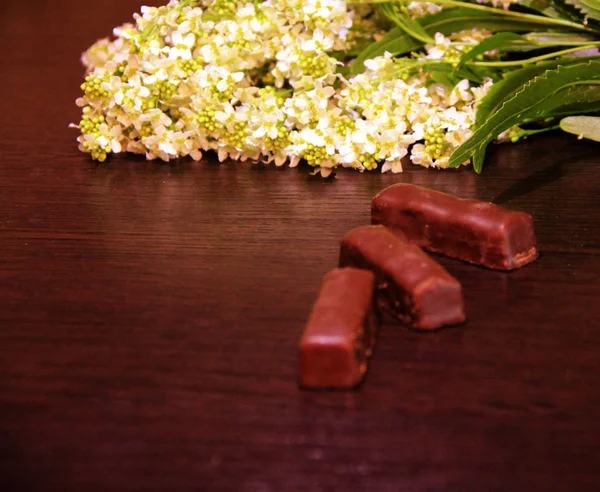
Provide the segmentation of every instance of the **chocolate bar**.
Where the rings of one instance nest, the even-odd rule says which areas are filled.
[[[493,269],[510,270],[521,267],[535,260],[538,255],[532,217],[527,213],[508,210],[494,204],[470,199],[462,199],[443,193],[407,184],[396,184],[380,192],[372,201],[372,224],[383,224],[396,233],[401,233],[412,242],[431,251]]]
[[[378,318],[374,303],[374,275],[369,271],[352,268],[336,268],[325,276],[319,295],[299,344],[299,386],[310,389],[349,389],[355,387],[363,380],[367,367],[368,360],[372,353],[379,324]]]
[[[430,330],[465,321],[464,305],[460,283],[416,245],[410,243],[400,233],[395,234],[385,227],[380,225],[359,227],[349,232],[341,241],[340,266],[351,266],[369,269],[376,274],[377,305],[403,322],[409,323],[415,328]]]

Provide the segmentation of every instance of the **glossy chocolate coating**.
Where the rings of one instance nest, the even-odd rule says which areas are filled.
[[[299,345],[299,386],[310,389],[349,389],[355,387],[363,380],[367,367],[368,360],[372,353],[379,323],[374,303],[375,276],[369,271],[352,268],[336,268],[327,274],[324,278],[318,299],[315,304]]]
[[[527,213],[508,210],[494,204],[470,199],[462,199],[443,193],[408,184],[396,184],[380,192],[372,201],[372,224],[383,224],[396,233],[401,233],[412,242],[431,251],[494,269],[511,270],[526,265],[538,257],[532,217]]]
[[[353,266],[372,270],[376,274],[377,300],[379,307],[389,312],[403,322],[410,323],[413,327],[426,330],[433,330],[446,325],[460,323],[465,320],[463,296],[460,283],[441,266],[415,245],[410,243],[399,234],[395,234],[383,225],[359,227],[349,232],[341,241],[340,266]]]

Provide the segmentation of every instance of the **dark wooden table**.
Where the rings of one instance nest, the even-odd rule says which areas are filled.
[[[0,4],[1,77],[0,196],[0,484],[2,491],[72,492],[225,490],[282,492],[300,490],[451,491],[600,490],[600,146],[560,134],[536,138],[519,145],[495,147],[482,177],[469,171],[439,172],[409,167],[403,175],[340,173],[334,182],[311,178],[305,169],[276,169],[252,165],[179,162],[167,165],[124,156],[96,166],[78,151],[68,123],[79,119],[74,103],[81,82],[80,51],[130,17],[140,3],[132,0],[87,2],[3,0]],[[354,393],[308,393],[296,387],[296,345],[323,275],[336,264],[338,239],[350,228],[369,222],[369,199],[381,188],[402,180],[465,196],[496,201],[534,214],[542,256],[535,264],[510,274],[492,272],[444,259],[440,260],[464,284],[469,320],[465,326],[424,336],[393,324],[384,324],[365,385]]]

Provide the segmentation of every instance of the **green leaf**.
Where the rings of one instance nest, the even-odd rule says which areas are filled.
[[[489,75],[489,71],[485,70],[477,69],[477,67],[456,67],[452,64],[447,62],[440,62],[423,67],[428,71],[436,71],[447,74],[453,81],[453,86],[457,84],[460,80],[467,79],[478,84],[482,84],[486,75]]]
[[[591,19],[600,20],[600,0],[565,0],[566,3],[572,6],[586,17]]]
[[[567,4],[565,0],[550,0],[553,7],[559,14],[561,18],[574,21],[574,22],[583,23],[584,17],[580,11],[571,5]]]
[[[516,18],[510,18],[486,12],[472,10],[464,8],[444,9],[438,13],[426,16],[421,19],[422,26],[429,35],[433,35],[438,32],[447,35],[463,30],[467,27],[471,28],[486,29],[491,32],[512,31],[516,32],[547,31],[548,27],[540,24]],[[352,65],[351,74],[357,74],[364,71],[364,61],[383,55],[386,51],[396,56],[412,52],[422,47],[424,43],[407,34],[402,27],[397,26],[380,40],[369,45],[356,59]]]
[[[485,122],[501,107],[503,103],[509,99],[526,84],[534,78],[548,70],[556,69],[559,65],[563,65],[580,63],[591,60],[591,58],[575,58],[565,59],[563,58],[526,66],[517,70],[512,71],[506,74],[502,80],[495,82],[483,99],[480,102],[477,109],[476,118],[475,129],[479,128]]]
[[[369,45],[366,49],[361,52],[354,61],[351,68],[351,74],[357,74],[364,71],[364,61],[383,55],[386,52],[397,55],[408,53],[421,47],[423,43],[406,34],[403,29],[399,27],[395,27],[382,39]]]
[[[404,69],[403,72],[411,75],[417,73],[423,70],[430,74],[433,81],[441,83],[452,88],[463,79],[467,79],[479,85],[483,83],[485,77],[490,75],[490,70],[483,70],[478,67],[455,67],[454,64],[448,62],[431,60],[424,64],[418,60],[412,59],[399,59],[398,66]]]
[[[431,36],[416,19],[412,18],[406,13],[394,8],[392,4],[386,3],[378,6],[378,10],[382,12],[386,17],[396,24],[412,37],[424,43],[431,43],[435,41]]]
[[[580,114],[579,115],[590,113],[595,113],[600,112],[600,101],[585,101],[571,104],[567,104],[551,112],[549,112],[548,117],[554,118],[559,117],[563,117]]]
[[[517,5],[523,6],[529,8],[538,12],[542,12],[548,8],[552,6],[550,0],[519,0]]]
[[[472,160],[473,160],[473,166],[475,170],[484,168],[483,167],[485,158],[485,149],[477,149],[474,153]],[[479,172],[481,171],[476,171]]]
[[[435,83],[441,84],[447,87],[455,87],[456,83],[455,79],[450,75],[442,71],[434,70],[428,70],[429,74],[431,78]]]
[[[560,15],[553,6],[551,0],[519,0],[518,4],[541,13],[549,17],[556,18],[560,18]]]
[[[463,65],[467,62],[489,51],[499,49],[505,50],[513,45],[524,46],[522,45],[531,46],[532,42],[520,35],[510,32],[501,32],[495,34],[490,37],[485,39],[463,55],[459,63],[459,67]]]
[[[502,80],[495,83],[480,102],[478,106],[476,115],[475,130],[488,120],[490,116],[498,110],[506,100],[510,98],[531,79],[544,72],[547,68],[539,65],[532,65],[508,73]]]
[[[565,118],[560,121],[560,128],[565,132],[574,134],[582,138],[586,138],[600,143],[600,117],[584,116],[571,116]]]
[[[591,104],[600,101],[600,61],[591,61],[559,67],[554,70],[548,70],[527,83],[509,99],[475,131],[472,137],[462,144],[452,155],[449,163],[450,167],[456,167],[475,155],[479,156],[473,167],[477,173],[481,172],[483,161],[480,155],[484,152],[489,142],[508,129],[525,121],[534,121],[542,119],[568,105],[586,102]]]

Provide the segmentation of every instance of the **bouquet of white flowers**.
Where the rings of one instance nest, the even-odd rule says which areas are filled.
[[[87,73],[77,104],[82,108],[79,148],[101,162],[111,153],[131,152],[165,160],[188,156],[199,161],[205,151],[215,151],[220,159],[258,160],[294,166],[303,160],[326,177],[339,165],[356,169],[400,172],[405,158],[420,166],[446,168],[473,162],[476,172],[482,169],[487,144],[495,140],[515,140],[556,127],[600,141],[600,124],[594,114],[600,111],[600,0],[519,0],[496,5],[450,0],[349,3],[343,0],[174,0],[160,8],[144,7],[133,23],[114,29],[114,38],[99,40],[82,57]]]

